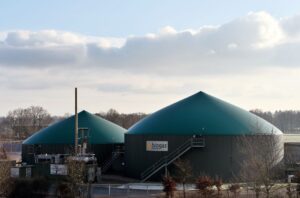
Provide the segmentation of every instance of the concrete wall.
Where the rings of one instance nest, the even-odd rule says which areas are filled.
[[[284,143],[300,143],[300,134],[283,134],[283,139]]]

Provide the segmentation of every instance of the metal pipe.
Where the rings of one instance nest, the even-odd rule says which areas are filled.
[[[74,150],[76,156],[78,152],[78,150],[77,152],[78,148],[78,120],[77,105],[77,88],[75,88],[75,132],[74,130],[75,136],[75,148]]]

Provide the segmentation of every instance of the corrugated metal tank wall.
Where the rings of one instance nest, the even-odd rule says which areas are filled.
[[[246,157],[240,151],[240,140],[241,136],[204,136],[205,140],[205,148],[192,148],[181,157],[184,160],[188,160],[191,166],[195,177],[203,173],[207,174],[213,177],[215,176],[219,176],[225,180],[229,180],[234,178],[239,173],[242,160]],[[181,145],[192,136],[161,136],[139,135],[135,135],[125,134],[125,163],[126,175],[140,179],[141,173],[164,156],[170,153]],[[168,141],[168,152],[156,152],[146,151],[146,141]],[[160,179],[164,171],[163,169],[150,179]],[[246,136],[242,138],[252,139],[255,136]],[[270,138],[260,134],[260,138]],[[280,135],[275,137],[281,137]]]

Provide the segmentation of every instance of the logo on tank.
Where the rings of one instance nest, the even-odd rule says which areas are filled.
[[[164,152],[168,151],[168,141],[146,141],[146,151],[153,151]]]

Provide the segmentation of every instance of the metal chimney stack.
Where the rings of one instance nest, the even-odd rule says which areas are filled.
[[[75,130],[75,147],[74,152],[75,150],[75,155],[77,155],[78,151],[78,120],[77,105],[77,88],[75,88],[75,128],[74,126]]]

